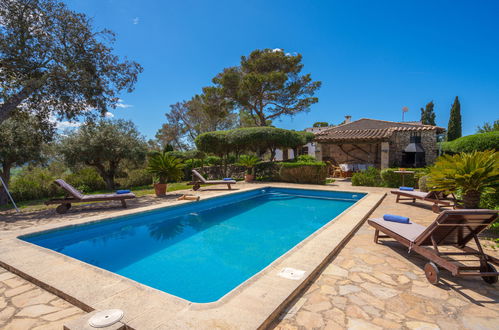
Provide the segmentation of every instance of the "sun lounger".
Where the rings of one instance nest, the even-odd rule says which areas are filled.
[[[201,184],[210,185],[222,184],[226,184],[227,185],[229,190],[231,189],[231,185],[238,183],[234,180],[206,180],[200,173],[195,170],[192,170],[193,176],[192,175],[193,179],[189,184],[193,185],[193,190],[198,190],[201,186]]]
[[[428,192],[413,191],[399,190],[392,190],[391,193],[397,195],[396,202],[399,203],[399,201],[410,200],[414,203],[417,200],[427,201],[433,203],[432,210],[436,213],[440,213],[440,206],[451,206],[456,209],[457,205],[457,200],[453,194],[450,195],[450,199],[447,195],[446,197],[442,192],[434,192],[436,191]]]
[[[424,267],[426,277],[430,283],[435,284],[439,281],[439,273],[438,266],[451,272],[453,276],[481,276],[484,281],[490,284],[497,283],[499,274],[493,265],[499,265],[499,260],[484,253],[477,235],[495,221],[498,215],[498,211],[482,209],[471,210],[466,208],[459,210],[446,210],[439,214],[435,221],[427,227],[414,223],[409,224],[386,221],[381,218],[368,219],[368,223],[375,228],[374,242],[378,243],[378,238],[392,238],[409,248],[409,252],[413,251],[430,260]],[[450,256],[473,256],[479,258],[470,259],[464,264],[464,259],[455,260]],[[472,239],[477,246],[477,250],[466,246]],[[479,265],[469,266],[470,262],[474,264],[478,261]],[[440,250],[441,247],[446,247],[445,252]],[[450,246],[454,251],[448,252]],[[386,235],[379,235],[380,231]]]
[[[70,208],[72,203],[92,202],[101,201],[121,201],[122,206],[126,209],[126,199],[132,199],[136,197],[133,193],[125,193],[119,194],[115,193],[111,194],[103,194],[85,195],[75,188],[61,179],[59,179],[54,182],[66,191],[66,197],[62,199],[52,199],[44,203],[47,205],[54,204],[61,204],[56,208],[56,212],[60,214],[66,213]]]

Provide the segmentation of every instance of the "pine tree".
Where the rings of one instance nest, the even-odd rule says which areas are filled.
[[[457,95],[451,109],[449,121],[448,125],[447,140],[450,141],[454,140],[462,136],[462,125],[461,118],[460,103]]]
[[[433,101],[429,101],[431,102],[427,103],[425,109],[421,108],[421,120],[422,124],[435,126],[436,125],[435,120],[436,115],[434,112],[434,105]]]

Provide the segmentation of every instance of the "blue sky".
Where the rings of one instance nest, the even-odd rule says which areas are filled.
[[[318,121],[340,123],[345,115],[351,115],[354,120],[364,117],[396,121],[401,119],[401,107],[406,106],[410,108],[405,120],[419,120],[421,107],[434,100],[438,126],[447,127],[449,111],[456,94],[461,100],[464,135],[474,133],[476,126],[499,118],[499,1],[467,1],[463,0],[433,1],[259,1],[236,1],[68,0],[69,7],[93,17],[96,29],[108,28],[117,33],[116,53],[139,62],[144,68],[134,93],[122,95],[123,107],[114,110],[115,117],[131,119],[148,138],[152,138],[163,123],[170,104],[188,99],[210,83],[212,78],[225,67],[237,65],[241,55],[246,55],[256,48],[281,48],[288,52],[297,52],[303,55],[304,71],[324,84],[318,94],[319,102],[311,107],[311,112],[273,122],[278,127],[301,130]]]

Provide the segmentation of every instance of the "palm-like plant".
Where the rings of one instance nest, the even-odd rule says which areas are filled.
[[[260,159],[257,157],[253,155],[241,155],[237,164],[237,165],[246,167],[247,171],[247,174],[251,175],[252,173],[253,168],[260,162]]]
[[[428,187],[433,191],[442,191],[446,193],[452,193],[461,192],[465,208],[479,208],[481,193],[489,191],[493,191],[499,188],[499,153],[491,150],[490,151],[466,153],[457,154],[452,156],[446,155],[439,158],[430,170],[428,181]]]
[[[182,160],[173,156],[169,155],[165,152],[161,152],[153,155],[149,158],[149,162],[147,167],[147,171],[155,176],[160,184],[164,184],[168,181],[176,181],[180,180],[183,176],[183,167]]]

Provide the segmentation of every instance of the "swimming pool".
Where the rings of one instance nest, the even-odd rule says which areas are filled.
[[[129,278],[141,283],[193,302],[203,303],[216,301],[246,280],[256,274],[307,237],[333,219],[364,196],[360,193],[354,193],[281,188],[263,188],[204,200],[111,219],[101,222],[64,228],[47,232],[19,237],[24,240],[61,253]]]

